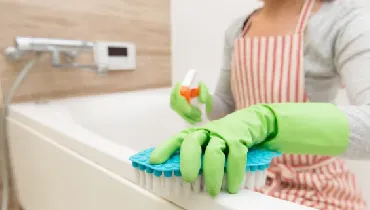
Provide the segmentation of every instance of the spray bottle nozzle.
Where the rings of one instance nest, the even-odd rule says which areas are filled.
[[[194,80],[196,74],[196,70],[194,69],[190,69],[187,73],[182,83],[181,89],[180,92],[181,95],[186,98],[186,99],[190,104],[191,99],[192,99],[199,96],[199,89],[197,88],[191,88],[191,86]]]

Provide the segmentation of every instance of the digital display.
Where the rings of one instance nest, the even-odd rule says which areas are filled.
[[[108,56],[122,56],[127,57],[128,55],[128,49],[124,47],[108,47]]]

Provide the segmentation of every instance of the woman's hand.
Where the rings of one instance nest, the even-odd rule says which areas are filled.
[[[208,193],[213,196],[217,195],[220,191],[222,185],[226,155],[227,152],[227,163],[226,170],[227,174],[232,174],[232,176],[227,176],[227,190],[231,193],[237,193],[245,175],[245,172],[248,148],[266,139],[272,132],[274,121],[274,115],[270,110],[260,106],[247,109],[229,115],[219,120],[210,122],[204,126],[197,128],[191,128],[183,131],[168,140],[155,149],[150,158],[151,164],[160,164],[166,161],[176,150],[180,149],[180,166],[183,179],[187,182],[193,182],[197,179],[201,165],[202,148],[206,148],[203,160],[203,171],[205,178],[205,183]]]
[[[181,84],[177,83],[173,90],[171,94],[170,101],[171,108],[190,124],[194,124],[198,123],[202,121],[202,115],[201,110],[193,105],[189,104],[189,102],[182,96],[180,92],[181,90]],[[212,108],[212,97],[209,92],[207,87],[203,82],[199,82],[198,89],[199,87],[199,94],[198,98],[199,102],[206,105],[206,111],[207,113],[211,112]]]
[[[168,160],[175,151],[180,149],[180,169],[185,182],[194,182],[197,178],[201,165],[201,157],[203,149],[205,149],[203,160],[203,172],[207,192],[214,197],[220,192],[224,173],[224,165],[227,157],[226,171],[227,175],[227,192],[232,193],[237,193],[244,178],[248,148],[255,145],[259,148],[277,151],[290,154],[330,155],[335,156],[343,153],[347,148],[349,133],[348,122],[346,117],[335,105],[327,103],[282,103],[268,105],[264,104],[256,105],[232,113],[221,119],[210,122],[200,127],[187,129],[177,134],[160,145],[154,150],[150,158],[150,164],[160,164]]]

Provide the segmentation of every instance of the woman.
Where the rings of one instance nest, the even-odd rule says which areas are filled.
[[[281,151],[285,155],[274,160],[269,169],[267,186],[260,192],[276,197],[320,209],[365,209],[365,204],[355,183],[355,178],[337,156],[349,158],[370,158],[370,19],[369,12],[354,0],[334,0],[330,1],[318,0],[265,0],[263,8],[258,8],[235,22],[226,31],[224,58],[224,63],[215,93],[211,96],[203,83],[199,84],[200,92],[199,101],[206,104],[209,118],[214,120],[200,127],[184,130],[159,146],[151,155],[151,162],[156,164],[166,161],[175,150],[181,148],[181,171],[185,181],[192,182],[196,179],[201,163],[199,158],[204,148],[203,170],[207,192],[214,197],[219,193],[224,173],[223,168],[226,157],[227,188],[228,192],[237,193],[243,180],[247,151],[251,146]],[[180,94],[180,87],[178,83],[171,94],[171,107],[189,122],[193,123],[201,121],[200,111],[189,105]],[[345,84],[351,105],[337,105],[332,104],[341,84]]]

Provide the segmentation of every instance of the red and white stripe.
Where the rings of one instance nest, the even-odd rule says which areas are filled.
[[[315,0],[306,0],[299,18],[295,34],[284,36],[245,37],[251,23],[247,23],[241,37],[235,40],[234,52],[232,64],[231,86],[237,110],[256,104],[263,103],[298,102],[309,102],[305,90],[303,59],[303,32],[310,15]],[[291,201],[319,209],[365,209],[365,203],[356,185],[354,175],[347,169],[341,160],[333,157],[304,155],[285,155],[281,157],[274,159],[269,170],[269,178],[267,186],[259,191],[263,193],[282,199]]]

